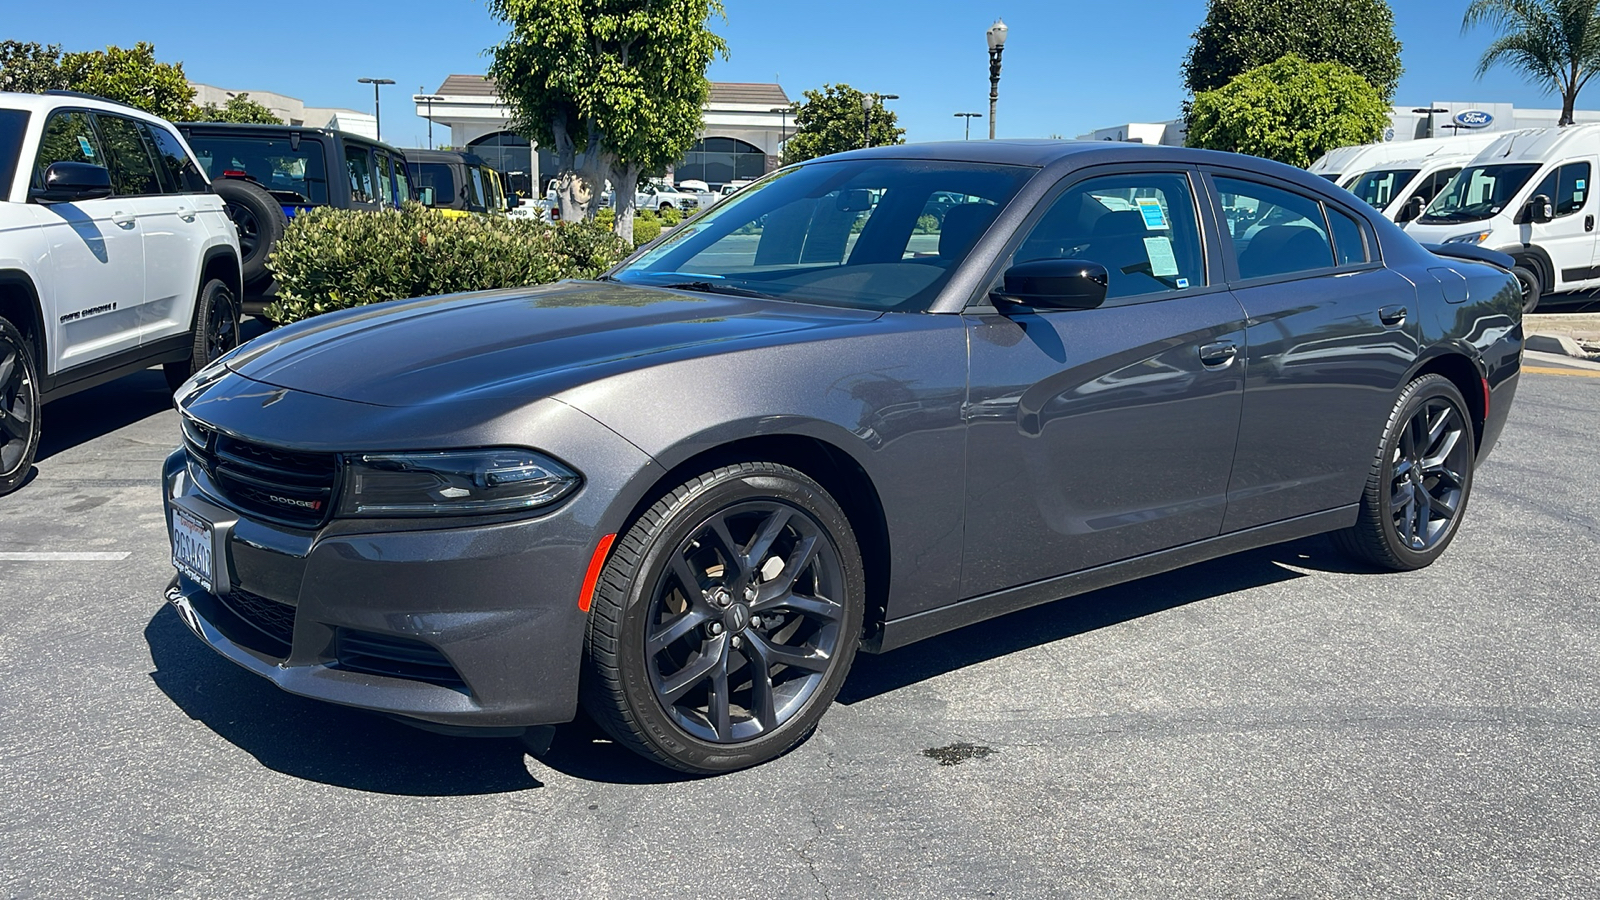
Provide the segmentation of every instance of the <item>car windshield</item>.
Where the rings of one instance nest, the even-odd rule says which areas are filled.
[[[1458,172],[1432,202],[1417,221],[1422,224],[1476,221],[1490,218],[1503,210],[1538,169],[1540,164],[1503,164],[1471,166]]]
[[[999,212],[1037,170],[1028,167],[930,161],[874,159],[818,162],[783,171],[747,188],[676,231],[613,274],[623,283],[666,286],[872,310],[925,311]]]
[[[1392,169],[1367,172],[1356,178],[1347,188],[1353,194],[1378,210],[1385,210],[1419,172],[1421,169]]]
[[[321,141],[302,138],[293,147],[288,136],[229,136],[193,133],[187,136],[189,144],[212,180],[242,174],[254,180],[281,202],[296,204],[319,205],[328,203],[327,178]]]

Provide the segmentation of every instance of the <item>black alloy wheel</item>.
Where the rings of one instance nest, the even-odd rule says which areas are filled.
[[[1389,570],[1409,570],[1427,566],[1442,553],[1458,530],[1470,492],[1476,453],[1475,432],[1465,403],[1454,383],[1440,375],[1426,375],[1412,382],[1403,392],[1390,419],[1363,496],[1356,526],[1336,534],[1336,539],[1347,551]]]
[[[592,716],[624,745],[670,767],[697,773],[725,772],[766,761],[793,747],[810,733],[843,682],[860,637],[864,596],[860,557],[845,514],[818,484],[796,470],[768,463],[746,463],[714,470],[670,492],[618,540],[591,609],[586,704]]]
[[[204,284],[197,303],[190,359],[166,363],[164,369],[169,388],[175,392],[189,377],[239,345],[242,313],[237,299],[225,283],[218,279],[211,279]]]
[[[8,494],[20,486],[30,473],[38,448],[41,432],[40,410],[41,398],[36,369],[27,341],[9,321],[0,318],[0,495]]]

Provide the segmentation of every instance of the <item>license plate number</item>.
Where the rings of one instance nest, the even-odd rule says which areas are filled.
[[[172,561],[175,568],[209,592],[214,592],[213,579],[213,546],[211,525],[199,517],[182,509],[174,508],[171,527],[172,549]]]

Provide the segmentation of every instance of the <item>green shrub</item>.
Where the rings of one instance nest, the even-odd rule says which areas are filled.
[[[447,218],[438,211],[411,202],[402,209],[375,212],[319,208],[295,216],[269,262],[278,286],[278,296],[265,312],[277,322],[288,323],[326,312],[395,299],[545,283],[567,278],[591,277],[621,259],[629,249],[607,229],[593,223],[552,225],[531,219],[481,216]]]

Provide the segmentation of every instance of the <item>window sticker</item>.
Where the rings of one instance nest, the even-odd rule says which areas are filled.
[[[1158,277],[1168,277],[1177,275],[1179,270],[1172,247],[1172,243],[1170,238],[1163,236],[1146,238],[1142,239],[1151,263],[1152,274]]]
[[[1189,279],[1180,277],[1176,279],[1175,283],[1177,288],[1182,289],[1188,288],[1190,284]]]
[[[1575,190],[1580,191],[1584,190],[1586,183],[1586,179],[1577,179],[1575,182]]]
[[[77,138],[82,154],[87,158],[93,159],[95,155],[94,149],[86,137],[80,135]]]
[[[1168,227],[1164,213],[1158,200],[1154,198],[1138,198],[1134,201],[1143,217],[1144,224],[1147,230],[1162,230]]]

